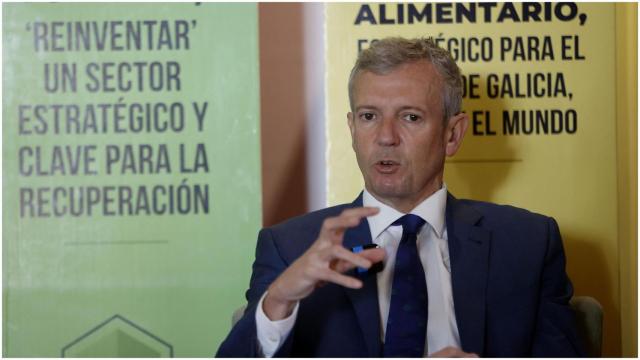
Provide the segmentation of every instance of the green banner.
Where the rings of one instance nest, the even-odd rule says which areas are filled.
[[[256,4],[115,4],[3,4],[3,355],[14,357],[172,356],[187,357],[212,356],[229,329],[231,312],[243,303],[242,295],[247,285],[256,234],[261,222],[259,134],[259,87]]]

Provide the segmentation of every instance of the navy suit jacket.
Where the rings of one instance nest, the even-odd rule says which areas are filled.
[[[454,307],[462,350],[486,357],[556,357],[584,355],[576,334],[574,315],[568,304],[574,290],[565,272],[565,258],[558,226],[553,219],[517,208],[455,198],[448,194],[446,216]],[[294,357],[378,357],[382,356],[381,325],[378,304],[376,275],[360,275],[364,284],[363,288],[355,290],[331,284],[318,288],[309,296],[301,301],[293,330],[275,356]],[[233,328],[218,350],[218,357],[249,357],[260,356],[256,334],[255,313],[259,299],[278,275],[307,250],[317,237],[324,219],[337,215],[346,208],[362,206],[362,194],[353,203],[332,207],[291,219],[281,224],[260,230],[250,287],[246,294],[248,305],[244,315]],[[372,242],[367,219],[345,233],[344,246],[348,248]]]

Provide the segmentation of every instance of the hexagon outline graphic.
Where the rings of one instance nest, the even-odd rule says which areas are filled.
[[[169,357],[174,358],[173,346],[159,337],[130,320],[118,314],[112,316],[86,332],[68,344],[63,347],[61,351],[61,357],[66,357],[66,352],[71,348],[88,337],[95,333],[108,324],[116,320],[120,320],[126,324],[130,326],[161,344],[169,350]]]

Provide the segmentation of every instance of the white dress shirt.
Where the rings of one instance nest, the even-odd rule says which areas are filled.
[[[419,232],[417,240],[418,249],[425,273],[428,293],[428,317],[425,355],[427,356],[448,346],[461,347],[456,321],[452,293],[450,267],[445,216],[447,193],[446,184],[441,188],[409,212],[420,217],[427,222]],[[381,339],[384,343],[390,303],[395,256],[402,234],[402,226],[390,226],[404,214],[379,201],[365,190],[363,196],[363,206],[379,207],[380,213],[367,218],[373,242],[386,250],[384,269],[377,275],[378,299],[381,323]],[[289,318],[273,322],[267,318],[262,308],[265,293],[260,300],[256,312],[257,335],[262,354],[271,358],[284,342],[294,326],[298,304]]]

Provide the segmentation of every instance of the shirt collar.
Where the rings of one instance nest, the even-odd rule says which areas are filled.
[[[445,183],[442,187],[415,207],[415,208],[408,213],[419,216],[431,225],[439,238],[441,239],[444,231],[446,203],[447,197],[447,188]],[[373,241],[394,222],[399,218],[405,214],[381,202],[372,195],[365,189],[363,193],[363,206],[379,207],[380,211],[377,215],[367,217]]]

